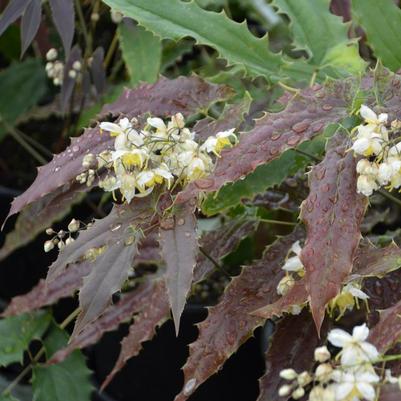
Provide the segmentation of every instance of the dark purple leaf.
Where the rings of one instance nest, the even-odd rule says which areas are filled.
[[[190,202],[178,208],[173,216],[169,216],[160,222],[160,243],[163,259],[166,263],[166,285],[177,335],[178,335],[180,319],[193,279],[193,272],[196,264],[196,260],[198,252],[198,243],[196,235],[196,218],[194,214],[195,202]]]
[[[15,21],[21,16],[31,0],[10,0],[7,6],[2,14],[0,18],[0,35],[2,35],[7,28]]]
[[[21,25],[21,56],[23,56],[25,52],[35,37],[40,25],[41,19],[41,0],[31,0],[24,13],[22,18]]]
[[[106,74],[105,70],[103,66],[104,56],[104,50],[102,47],[98,47],[94,52],[92,56],[92,60],[90,66],[93,83],[95,87],[98,96],[102,95],[105,91],[106,87]]]
[[[62,40],[63,46],[65,51],[66,59],[69,57],[71,47],[74,34],[75,26],[75,20],[74,5],[73,0],[49,0],[50,5],[52,13],[52,17],[55,25],[59,33]]]

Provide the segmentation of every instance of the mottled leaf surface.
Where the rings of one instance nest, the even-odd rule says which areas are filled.
[[[154,284],[154,288],[152,292],[148,297],[141,310],[134,318],[134,322],[130,326],[128,335],[122,340],[120,353],[111,373],[106,378],[102,385],[102,390],[111,382],[117,372],[121,370],[129,359],[139,354],[142,348],[142,343],[151,340],[155,333],[155,329],[166,321],[169,317],[169,304],[165,284],[162,279]]]
[[[308,312],[305,311],[299,315],[286,317],[278,323],[269,348],[265,355],[266,367],[266,371],[259,381],[260,393],[257,401],[285,401],[290,397],[279,397],[278,390],[281,385],[288,383],[279,376],[281,370],[291,368],[295,370],[299,373],[303,371],[310,371],[315,363],[313,357],[315,348],[319,346],[319,338],[317,335],[313,320]]]
[[[306,286],[310,299],[310,305],[316,325],[319,332],[324,316],[326,304],[339,293],[343,283],[351,271],[354,257],[361,236],[360,227],[367,203],[366,198],[356,192],[356,160],[352,152],[347,152],[349,141],[345,135],[338,133],[333,137],[328,146],[324,160],[313,168],[309,176],[310,194],[301,206],[301,218],[306,225],[307,237],[301,256],[306,272]]]
[[[225,87],[209,84],[197,77],[181,77],[174,80],[170,80],[163,78],[154,84],[144,84],[133,90],[126,90],[120,98],[113,104],[104,106],[102,113],[103,117],[110,113],[116,116],[122,114],[131,118],[149,112],[157,116],[165,116],[180,112],[187,116],[208,107],[212,102],[226,98],[231,92]],[[83,171],[82,162],[84,156],[89,152],[97,154],[106,149],[112,149],[115,140],[107,133],[100,134],[99,126],[85,130],[84,134],[76,138],[72,138],[71,145],[63,152],[55,156],[51,162],[44,166],[39,168],[38,175],[32,185],[21,195],[14,199],[9,213],[9,217],[18,212],[24,207],[62,186],[69,185],[75,181],[76,176]],[[0,115],[2,110],[0,101]]]
[[[302,230],[296,230],[288,236],[279,239],[266,250],[262,259],[245,268],[239,276],[235,277],[226,289],[219,304],[209,309],[208,318],[198,325],[199,335],[197,340],[190,345],[190,355],[183,368],[185,384],[180,394],[176,397],[176,401],[186,400],[201,384],[222,367],[225,362],[251,335],[255,328],[263,324],[264,319],[249,314],[257,308],[273,302],[279,297],[276,292],[276,287],[283,275],[281,268],[290,247],[302,235]]]
[[[168,217],[160,222],[160,242],[162,257],[166,263],[166,285],[176,330],[178,335],[180,318],[192,283],[194,269],[198,252],[198,243],[196,233],[196,220],[193,203],[189,203],[178,208],[174,215]]]
[[[40,25],[41,19],[41,0],[31,0],[26,9],[23,15],[21,22],[21,54],[23,55],[35,37]]]
[[[312,138],[322,131],[327,124],[337,122],[347,115],[346,107],[348,95],[346,91],[347,85],[332,84],[324,88],[318,85],[313,88],[306,89],[292,99],[283,111],[276,113],[268,113],[256,122],[255,127],[250,131],[241,135],[239,144],[232,148],[223,150],[213,173],[208,177],[199,179],[187,186],[185,190],[177,195],[177,201],[182,202],[191,198],[200,191],[212,192],[218,190],[227,183],[235,181],[249,174],[262,164],[267,163],[279,157],[284,151],[298,146],[303,142]]]

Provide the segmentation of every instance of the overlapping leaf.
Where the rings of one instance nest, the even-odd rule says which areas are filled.
[[[126,90],[116,102],[103,108],[103,117],[110,113],[116,116],[120,114],[126,115],[130,118],[149,112],[158,116],[170,115],[179,112],[188,115],[205,108],[212,102],[223,99],[229,95],[230,91],[225,87],[209,84],[197,77],[181,77],[174,80],[161,79],[155,84],[145,84],[133,90]],[[68,186],[75,181],[75,177],[83,171],[82,162],[83,156],[89,152],[97,154],[104,150],[113,146],[113,139],[106,133],[100,134],[99,127],[86,129],[83,135],[72,139],[71,145],[63,152],[55,156],[51,162],[44,166],[39,168],[38,175],[32,185],[20,196],[14,199],[9,213],[9,217],[18,212],[24,207],[62,186]]]
[[[313,366],[314,362],[313,354],[315,349],[319,344],[319,337],[317,336],[313,320],[307,311],[297,316],[290,316],[286,317],[278,324],[269,348],[265,355],[266,365],[266,372],[263,377],[259,380],[260,394],[257,401],[286,401],[289,397],[285,398],[278,396],[278,389],[286,382],[280,376],[280,371],[287,368],[295,369],[297,372],[310,371]]]
[[[347,106],[350,88],[348,84],[333,84],[326,87],[316,86],[311,89],[306,89],[292,99],[284,110],[278,113],[269,113],[257,121],[254,129],[241,135],[239,144],[230,149],[223,150],[222,157],[218,160],[215,170],[210,176],[198,180],[191,184],[177,196],[177,201],[182,202],[192,198],[197,193],[201,191],[212,192],[218,190],[227,183],[235,181],[253,172],[259,165],[270,162],[278,157],[285,151],[295,147],[317,135],[329,124],[337,122],[347,115]]]
[[[296,230],[289,235],[278,240],[266,250],[262,259],[243,269],[242,273],[229,284],[219,304],[210,309],[207,319],[200,323],[198,339],[190,345],[190,355],[183,368],[184,372],[185,382],[183,389],[180,394],[176,397],[176,401],[186,400],[202,383],[223,366],[225,362],[249,337],[255,328],[263,323],[265,319],[249,315],[256,308],[272,302],[278,298],[276,287],[283,274],[281,268],[290,246],[302,235],[302,230]]]
[[[196,259],[198,252],[198,243],[196,235],[196,218],[194,214],[195,202],[189,202],[178,208],[174,215],[160,222],[160,242],[163,260],[166,262],[166,285],[176,330],[178,335],[180,318],[185,305],[186,299],[192,283],[193,277],[193,272],[196,265]]]
[[[344,134],[338,133],[331,140],[324,159],[321,163],[314,167],[309,176],[310,193],[307,199],[303,202],[301,210],[301,218],[307,227],[307,239],[301,254],[301,259],[306,269],[306,287],[310,296],[310,305],[316,325],[319,332],[323,320],[326,304],[339,293],[343,283],[351,271],[354,256],[361,236],[359,227],[366,209],[366,198],[356,192],[356,160],[351,152],[347,152],[349,145],[348,139]]]
[[[40,25],[41,21],[41,0],[31,0],[27,7],[22,17],[21,24],[21,55],[23,55],[36,35]]]

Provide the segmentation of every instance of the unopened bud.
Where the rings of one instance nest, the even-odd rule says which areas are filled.
[[[322,363],[324,364],[321,364],[316,368],[315,375],[317,379],[321,382],[324,382],[329,380],[332,372],[333,370],[330,364],[326,363]]]
[[[302,387],[298,387],[292,394],[292,398],[296,400],[301,398],[305,395],[305,391]]]
[[[72,69],[73,70],[69,70],[68,75],[71,79],[75,79],[77,77],[77,73],[76,71]]]
[[[59,250],[63,250],[65,247],[65,243],[63,241],[59,241],[57,245],[59,249]]]
[[[47,252],[51,251],[54,247],[54,244],[52,240],[49,240],[44,243],[44,251]]]
[[[46,229],[46,234],[48,235],[52,235],[56,232],[50,227]]]
[[[50,48],[46,54],[46,58],[48,61],[52,61],[56,59],[58,55],[58,53],[56,49],[55,48],[51,48],[51,50]]]
[[[290,275],[285,275],[280,281],[277,286],[277,292],[278,294],[283,296],[288,293],[289,290],[295,285],[295,281],[293,277]]]
[[[91,19],[93,22],[97,22],[99,19],[100,18],[99,13],[94,12],[94,13],[91,14]]]
[[[82,67],[82,66],[81,62],[77,60],[77,61],[74,62],[72,66],[73,69],[77,71],[80,71]]]
[[[312,379],[309,373],[305,371],[298,375],[297,379],[299,386],[303,387],[309,384],[312,380]]]
[[[90,153],[91,154],[88,154],[83,157],[82,166],[87,169],[94,166],[94,165],[97,161],[95,155]]]
[[[66,232],[63,230],[59,230],[59,232],[57,234],[59,238],[63,238],[65,236]]]
[[[80,222],[78,220],[74,219],[72,219],[68,225],[68,230],[71,232],[75,232],[79,230],[80,226]]]
[[[67,246],[69,245],[75,241],[72,237],[68,237],[65,242],[66,247]]]
[[[61,84],[61,80],[58,78],[54,78],[53,80],[53,84],[56,86],[60,86]]]
[[[280,397],[288,396],[291,392],[292,388],[290,385],[284,385],[280,387],[278,393]]]
[[[280,377],[286,380],[292,380],[296,379],[298,375],[294,369],[285,369],[280,372]]]
[[[325,362],[331,358],[331,355],[327,347],[326,346],[322,346],[317,348],[316,348],[314,352],[314,357],[315,361],[320,362]]]

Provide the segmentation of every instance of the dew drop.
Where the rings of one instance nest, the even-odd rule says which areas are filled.
[[[181,226],[185,224],[185,220],[182,218],[180,218],[179,220],[178,218],[177,225]]]
[[[185,385],[183,390],[183,394],[186,396],[188,396],[194,391],[196,384],[196,380],[197,379],[193,378],[189,380],[188,380]]]
[[[329,111],[334,107],[329,104],[324,104],[322,107],[323,110],[325,111]]]
[[[186,236],[187,238],[191,237],[191,233],[189,232],[185,232],[184,236],[185,234],[185,238]]]
[[[309,128],[310,124],[306,122],[301,122],[294,124],[291,128],[292,130],[298,134],[300,134],[307,130]]]
[[[54,172],[56,172],[60,171],[60,167],[58,165],[54,170]]]
[[[80,150],[79,146],[76,146],[76,145],[72,147],[73,152],[78,152]]]
[[[113,232],[114,232],[120,229],[121,228],[121,224],[118,224],[116,225],[111,228],[112,233]]]

